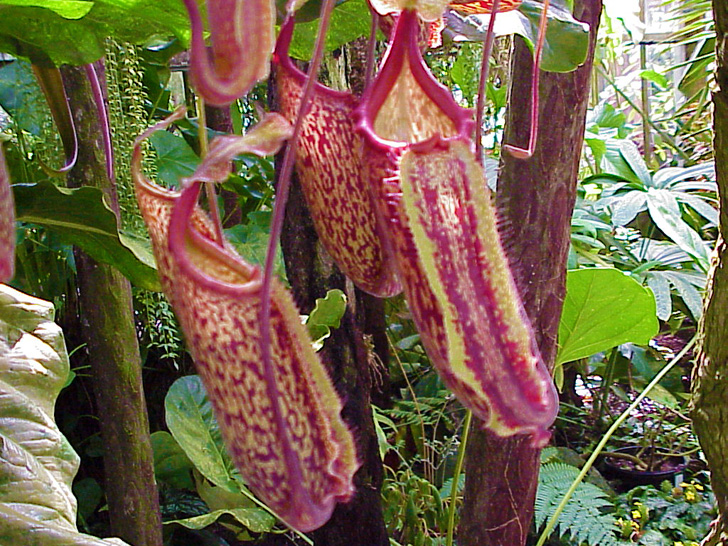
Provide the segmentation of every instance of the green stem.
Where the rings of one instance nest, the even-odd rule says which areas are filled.
[[[216,242],[221,248],[224,244],[224,241],[221,218],[217,203],[217,196],[214,185],[210,183],[204,184],[210,214],[215,228]],[[200,152],[200,157],[203,162],[209,150],[206,116],[204,99],[201,95],[197,95],[198,127],[198,140]]]
[[[467,410],[463,426],[462,440],[460,444],[450,492],[450,502],[448,518],[448,524],[446,542],[446,546],[453,546],[456,506],[458,493],[459,477],[462,470],[467,443],[472,420],[472,412]]]
[[[612,349],[603,380],[601,391],[601,398],[599,404],[596,422],[600,431],[602,428],[602,419],[604,414],[604,410],[607,406],[609,394],[614,375],[614,370],[619,349],[616,347]]]
[[[430,459],[429,447],[427,441],[424,421],[416,393],[398,354],[397,349],[387,332],[387,338],[391,350],[391,354],[396,361],[405,380],[414,405],[415,410],[418,416],[421,433],[422,443],[422,452],[423,458],[426,463],[424,469],[427,480],[431,483],[434,481],[434,461]]]
[[[610,438],[617,430],[622,423],[627,419],[630,414],[651,391],[682,358],[693,346],[697,340],[697,336],[694,336],[688,344],[669,362],[662,369],[635,399],[632,403],[615,421],[602,438],[563,498],[549,519],[537,542],[536,546],[543,546],[555,527],[559,517],[577,488],[591,468]]]

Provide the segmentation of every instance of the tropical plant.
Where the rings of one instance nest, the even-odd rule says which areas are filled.
[[[0,389],[3,393],[0,462],[0,514],[0,537],[5,544],[98,546],[125,545],[118,539],[101,539],[80,533],[76,526],[77,502],[71,490],[71,484],[78,469],[79,458],[57,427],[54,418],[54,408],[57,396],[69,380],[70,368],[62,331],[53,321],[54,311],[52,304],[24,294],[4,285],[0,285]]]

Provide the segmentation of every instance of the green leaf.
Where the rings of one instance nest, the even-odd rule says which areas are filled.
[[[157,480],[179,489],[185,489],[194,490],[195,486],[192,475],[193,464],[171,434],[165,431],[158,431],[151,434],[151,441],[154,454],[154,467]]]
[[[166,419],[169,430],[176,441],[202,475],[214,484],[236,494],[240,490],[236,476],[239,475],[224,446],[219,427],[214,416],[213,409],[199,376],[192,375],[178,379],[169,390],[165,399]]]
[[[635,190],[623,194],[619,194],[612,204],[612,224],[615,226],[624,226],[630,223],[638,214],[646,209],[647,193],[639,190]]]
[[[180,179],[192,175],[200,162],[200,158],[183,138],[166,131],[156,131],[149,139],[157,154],[156,163],[158,178],[164,182],[166,186],[178,187]]]
[[[223,231],[228,240],[245,260],[251,263],[263,266],[265,262],[270,232],[270,211],[254,211],[248,214],[248,224],[239,224]],[[274,259],[274,273],[281,278],[285,278],[286,274],[281,248],[279,243],[276,249],[276,255]]]
[[[62,17],[69,19],[79,19],[88,14],[93,6],[93,1],[77,0],[2,0],[1,5],[47,8]]]
[[[698,289],[687,279],[685,273],[678,271],[662,271],[663,274],[675,288],[681,298],[688,308],[694,319],[698,320],[702,317],[703,305],[702,296]]]
[[[627,342],[646,344],[658,331],[659,325],[656,316],[655,300],[650,290],[642,286],[638,282],[615,269],[594,269],[570,270],[567,275],[567,292],[559,328],[559,351],[555,362],[562,363],[584,358]]]
[[[90,2],[63,0],[0,0],[0,50],[22,58],[50,59],[55,65],[70,64],[79,65],[93,62],[104,55],[104,42],[107,36],[135,43],[143,43],[154,37],[176,37],[186,45],[190,36],[189,20],[181,0],[97,0]]]
[[[225,509],[219,510],[206,514],[189,518],[169,521],[165,522],[165,525],[176,524],[181,525],[189,529],[199,530],[211,525],[223,516],[231,516],[237,522],[247,529],[255,533],[264,533],[270,531],[275,523],[275,518],[261,509],[255,508],[239,508],[235,509]]]
[[[585,61],[588,46],[589,26],[576,20],[565,5],[556,5],[552,2],[548,15],[548,23],[542,56],[541,69],[546,71],[561,72],[573,71]],[[537,41],[539,24],[542,11],[542,3],[534,0],[525,0],[518,10],[497,14],[494,31],[496,36],[515,34],[521,35],[532,50]],[[484,41],[486,25],[451,11],[448,17],[448,27],[458,40]]]
[[[689,226],[682,218],[682,214],[677,200],[674,194],[668,190],[650,188],[648,192],[647,206],[651,217],[659,229],[682,249],[695,259],[704,271],[708,271],[709,263],[709,249],[698,233]]]
[[[370,15],[369,8],[365,0],[349,0],[338,5],[332,12],[329,30],[327,33],[325,45],[326,51],[331,51],[362,36],[370,34]],[[296,24],[290,48],[290,57],[302,60],[310,60],[318,28],[318,20]]]
[[[589,26],[576,20],[572,15],[570,11],[558,6],[551,6],[548,15],[548,25],[543,49],[541,69],[552,72],[569,72],[574,70],[584,63],[587,54],[589,37]],[[531,47],[537,41],[539,22],[543,8],[543,3],[532,0],[524,0],[518,10],[526,16],[529,24],[524,25],[523,31],[518,33],[529,40]]]
[[[607,151],[604,157],[605,161],[604,168],[607,173],[613,174],[619,176],[628,181],[633,182],[640,186],[650,186],[652,178],[642,157],[639,151],[634,143],[628,140],[614,139],[608,139],[606,142]]]
[[[306,321],[307,327],[313,341],[314,349],[319,350],[323,345],[323,341],[329,337],[331,328],[339,328],[341,319],[345,313],[347,300],[346,296],[340,289],[334,289],[327,292],[325,298],[317,298],[315,307]]]
[[[649,81],[656,84],[658,86],[663,89],[667,89],[669,85],[669,81],[666,76],[655,71],[650,69],[651,70],[644,70],[640,72],[640,77],[645,80]]]
[[[154,259],[148,243],[137,236],[121,233],[117,229],[116,217],[103,199],[103,192],[97,188],[87,187],[71,189],[56,186],[50,182],[46,181],[35,184],[18,184],[13,186],[17,220],[37,224],[55,232],[71,243],[77,245],[97,261],[115,266],[138,287],[154,291],[160,290]]]
[[[40,135],[47,112],[42,93],[36,81],[29,63],[22,61],[15,61],[0,67],[0,105],[13,119],[19,128],[36,136]]]
[[[622,128],[626,122],[626,116],[623,112],[616,110],[610,103],[600,103],[595,109],[595,116],[593,122],[600,127],[605,128]]]
[[[670,285],[668,279],[663,275],[664,271],[656,271],[648,273],[647,280],[647,284],[652,291],[654,295],[656,303],[656,309],[657,315],[660,320],[667,321],[672,313],[672,303],[670,291]]]
[[[117,539],[104,540],[79,533],[76,527],[76,501],[70,488],[79,464],[79,457],[54,422],[54,408],[57,397],[66,382],[70,369],[62,331],[53,321],[54,310],[52,304],[24,294],[4,285],[0,285],[0,404],[0,543],[6,546],[124,546],[123,542]]]

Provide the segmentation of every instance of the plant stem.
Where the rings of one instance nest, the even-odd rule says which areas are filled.
[[[676,143],[673,137],[666,133],[655,123],[648,117],[642,108],[633,101],[619,88],[614,80],[602,69],[598,68],[600,73],[622,98],[645,119],[647,119],[648,122],[670,147],[674,149],[680,156],[690,164],[694,163],[693,162],[689,155],[680,148]]]
[[[461,443],[459,447],[451,488],[450,497],[450,502],[448,518],[448,524],[446,542],[446,546],[453,546],[456,506],[458,493],[459,477],[462,471],[463,464],[472,420],[472,412],[467,410],[464,422]]]
[[[414,407],[419,419],[423,446],[423,456],[427,464],[424,469],[426,478],[431,484],[434,480],[434,473],[433,462],[430,458],[429,447],[426,440],[425,428],[424,421],[416,394],[397,352],[396,348],[393,344],[388,332],[387,339],[389,343],[392,355],[396,361],[402,373],[413,401]]]
[[[608,399],[614,374],[614,370],[617,356],[618,356],[618,347],[614,347],[610,355],[602,385],[601,392],[601,398],[599,404],[596,421],[601,431],[602,423],[602,418],[604,414],[604,410],[608,403]]]
[[[373,77],[375,64],[376,44],[377,46],[376,33],[378,29],[379,19],[379,14],[374,9],[370,9],[371,17],[371,21],[370,34],[367,49],[366,71],[365,72],[364,86],[365,90],[369,85]]]
[[[549,519],[537,542],[536,546],[543,546],[555,527],[558,519],[577,488],[591,468],[610,438],[627,418],[630,414],[651,391],[683,357],[693,346],[697,340],[697,336],[694,336],[686,346],[669,362],[662,369],[635,399],[630,405],[615,421],[604,435],[600,441],[563,498]]]
[[[222,223],[217,202],[217,196],[214,185],[210,183],[204,184],[210,214],[215,228],[216,243],[221,247],[224,245],[224,238],[222,228]],[[198,129],[198,140],[200,152],[200,158],[204,161],[209,149],[207,133],[207,124],[204,97],[197,95]]]

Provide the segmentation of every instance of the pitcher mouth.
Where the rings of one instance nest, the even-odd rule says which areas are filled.
[[[375,80],[363,96],[360,106],[356,111],[356,129],[364,135],[370,144],[384,152],[405,148],[415,151],[429,151],[436,147],[441,147],[454,140],[469,140],[474,124],[471,111],[458,105],[447,88],[436,81],[423,59],[418,43],[419,19],[416,11],[409,9],[401,13],[380,71]]]

